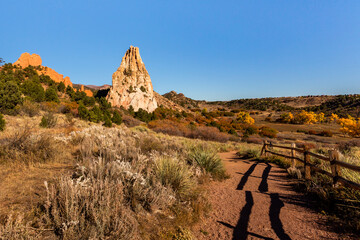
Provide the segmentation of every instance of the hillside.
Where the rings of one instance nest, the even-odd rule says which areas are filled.
[[[213,111],[220,109],[234,110],[238,109],[264,111],[291,111],[304,110],[318,112],[323,112],[328,115],[332,113],[336,113],[340,116],[346,116],[349,114],[355,117],[359,117],[360,115],[359,109],[360,103],[360,95],[356,94],[350,95],[322,95],[316,96],[308,95],[310,96],[287,97],[262,98],[244,99],[240,99],[228,101],[213,101],[195,100],[187,97],[181,93],[177,94],[174,90],[163,95],[167,99],[189,109],[194,108],[199,108],[201,109],[206,108]]]

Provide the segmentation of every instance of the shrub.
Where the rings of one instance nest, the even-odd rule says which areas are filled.
[[[289,113],[285,113],[281,114],[279,119],[276,120],[283,123],[292,123],[294,121],[294,117],[292,113],[290,111]]]
[[[104,121],[103,126],[108,127],[112,127],[112,123],[110,117],[106,114],[104,114]]]
[[[78,112],[80,119],[87,120],[91,119],[90,118],[90,113],[88,109],[87,109],[81,102],[78,108]]]
[[[74,89],[69,85],[66,87],[66,94],[67,94],[72,98],[75,93]]]
[[[23,101],[22,95],[16,82],[12,81],[4,82],[5,81],[0,81],[0,111],[5,112],[12,110],[19,104],[21,104]]]
[[[300,124],[312,124],[317,122],[316,115],[314,112],[308,112],[304,110],[300,111],[302,112],[296,114],[294,118],[294,122]]]
[[[60,92],[64,92],[65,90],[65,86],[64,82],[60,82],[57,87],[58,91]]]
[[[265,126],[264,126],[259,129],[259,135],[263,137],[276,138],[278,131],[275,129]]]
[[[255,158],[259,157],[259,151],[254,149],[248,149],[244,151],[240,151],[236,153],[239,157],[246,159]]]
[[[216,152],[213,152],[199,148],[195,149],[189,153],[188,158],[190,162],[195,163],[202,168],[205,172],[210,174],[213,178],[218,179],[223,179],[227,177],[225,169],[222,161],[219,157]]]
[[[319,133],[318,134],[318,135],[326,137],[332,137],[333,135],[333,134],[331,130],[324,130]]]
[[[353,137],[359,137],[360,135],[360,120],[358,121],[350,116],[347,118],[342,118],[338,119],[337,123],[341,125],[342,128],[339,130]]]
[[[98,123],[103,120],[103,116],[102,112],[98,106],[95,106],[90,110],[89,115],[89,120],[92,122]]]
[[[45,92],[42,86],[39,82],[32,80],[28,79],[30,80],[26,80],[21,86],[21,89],[24,94],[24,95],[29,96],[32,100],[36,102],[40,102],[44,101],[45,97]]]
[[[6,122],[3,115],[1,113],[0,116],[0,131],[4,131],[6,123]]]
[[[84,105],[88,107],[96,105],[95,104],[95,98],[93,97],[85,96],[82,100],[84,104]]]
[[[125,200],[123,194],[124,187],[120,179],[113,178],[110,174],[101,175],[105,178],[100,178],[92,174],[83,176],[91,185],[80,179],[75,181],[69,177],[63,177],[50,188],[46,184],[48,200],[45,205],[47,223],[51,226],[56,229],[55,233],[61,239],[129,239],[137,234],[138,224],[130,212],[124,205]],[[100,173],[106,173],[105,170],[110,168],[109,167],[103,169],[99,168]]]
[[[360,147],[360,140],[352,140],[348,141],[343,141],[338,144],[338,149],[342,152],[344,153],[349,151],[352,149],[350,148],[356,147]]]
[[[237,122],[238,120],[241,124],[242,123],[251,125],[255,123],[255,120],[250,116],[248,112],[244,112],[242,111],[238,113],[237,118]]]
[[[122,118],[119,112],[115,110],[113,113],[113,115],[111,121],[116,124],[119,125],[122,123]]]
[[[59,99],[55,89],[51,87],[49,87],[45,92],[45,101],[53,102],[57,102],[58,104],[59,100]]]
[[[32,102],[26,99],[23,104],[20,108],[20,110],[22,113],[27,115],[31,117],[38,115],[40,111],[39,106],[39,104],[35,103]]]
[[[251,135],[257,134],[258,133],[258,129],[254,126],[246,126],[242,129],[243,133],[243,136],[246,138],[250,136]]]
[[[55,126],[57,122],[57,117],[52,113],[46,113],[42,118],[40,123],[40,127],[46,128],[50,128],[55,127]]]
[[[141,121],[137,120],[139,119],[132,118],[134,117],[127,115],[125,115],[122,117],[123,119],[124,124],[128,127],[133,127],[137,126],[141,124]]]
[[[139,108],[137,112],[134,113],[134,117],[140,120],[141,121],[148,123],[149,122],[152,120],[153,120],[153,114],[151,113],[149,113],[141,108]]]
[[[220,132],[218,128],[203,126],[197,127],[192,124],[187,125],[177,122],[169,120],[157,120],[149,122],[148,127],[156,132],[160,132],[171,135],[178,136],[182,136],[190,138],[201,139],[221,142],[225,142],[229,140],[230,136],[229,134]]]

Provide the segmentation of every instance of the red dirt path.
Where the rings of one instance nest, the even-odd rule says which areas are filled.
[[[291,239],[351,239],[348,237],[342,236],[330,231],[324,223],[324,217],[311,210],[312,203],[303,195],[292,190],[292,185],[295,181],[288,178],[286,171],[273,164],[268,164],[249,159],[250,160],[239,159],[233,152],[219,154],[223,160],[230,178],[222,182],[214,182],[210,184],[208,191],[212,209],[210,215],[194,229],[195,236],[199,239]]]

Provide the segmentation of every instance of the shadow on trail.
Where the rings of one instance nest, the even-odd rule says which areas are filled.
[[[252,236],[256,237],[260,239],[273,240],[272,238],[265,237],[257,234],[255,233],[248,232],[247,230],[252,209],[254,202],[251,191],[246,191],[246,203],[242,210],[241,209],[240,217],[236,226],[234,227],[231,225],[227,223],[220,221],[217,222],[229,228],[235,229],[234,230],[232,239],[235,240],[246,240],[250,234],[250,236]]]
[[[268,190],[268,182],[267,182],[270,171],[272,166],[270,164],[266,163],[267,166],[264,170],[262,176],[262,180],[260,184],[258,189],[261,193],[269,191]]]
[[[247,230],[249,222],[251,211],[254,204],[254,203],[251,191],[246,191],[246,203],[242,210],[241,211],[239,220],[234,230],[233,235],[233,239],[247,239]]]
[[[255,164],[251,165],[247,172],[244,174],[241,180],[236,189],[237,190],[243,190],[243,189],[245,185],[248,180],[249,177],[254,170],[258,163],[253,163]]]
[[[278,193],[272,193],[271,195],[270,193],[271,202],[269,214],[271,225],[274,231],[279,238],[281,240],[291,240],[291,238],[284,231],[282,223],[280,219],[280,211],[283,206],[284,208],[284,203],[280,200],[279,195]]]

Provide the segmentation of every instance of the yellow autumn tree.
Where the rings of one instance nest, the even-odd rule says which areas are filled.
[[[339,119],[338,115],[333,113],[332,113],[330,117],[330,122],[337,122]]]
[[[280,117],[279,121],[285,123],[292,123],[294,119],[294,117],[292,113],[290,112],[288,113],[284,113],[280,115]]]
[[[337,123],[341,125],[341,127],[340,131],[349,135],[353,137],[359,137],[360,135],[360,123],[359,119],[358,121],[352,117],[350,115],[350,118],[342,118],[338,119]]]
[[[296,123],[303,124],[312,124],[317,122],[316,115],[314,112],[308,112],[304,110],[300,111],[302,112],[296,114],[294,118],[294,120]]]
[[[318,113],[320,114],[316,114],[316,121],[320,123],[321,123],[325,122],[326,118],[324,113],[322,112]]]
[[[237,116],[237,121],[241,122],[239,123],[249,124],[251,125],[255,123],[255,120],[250,116],[248,112],[240,111]]]

